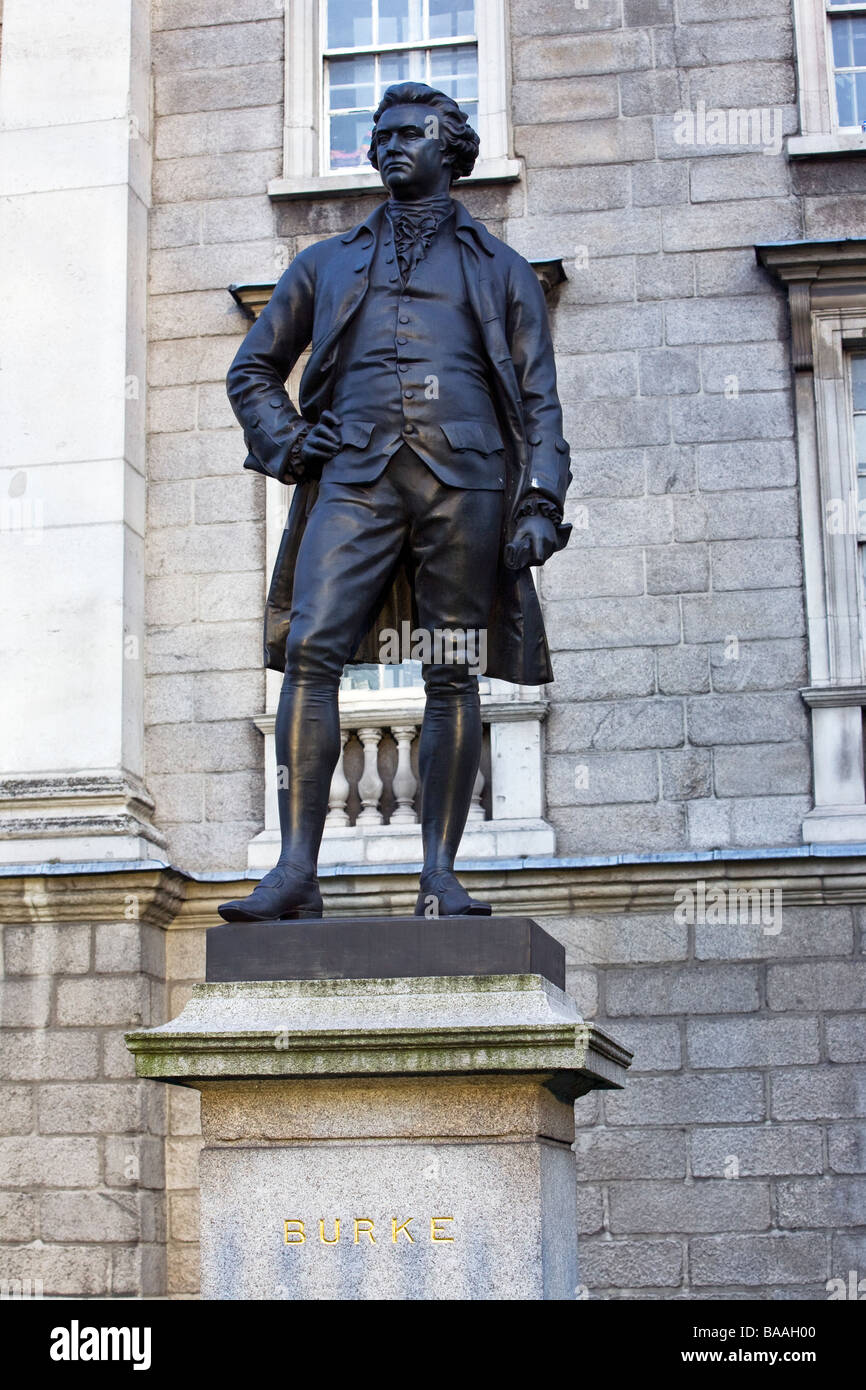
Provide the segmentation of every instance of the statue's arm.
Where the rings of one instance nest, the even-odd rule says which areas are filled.
[[[521,258],[514,258],[509,274],[507,328],[510,353],[516,372],[521,395],[527,439],[530,447],[529,466],[517,507],[517,514],[547,516],[557,524],[561,521],[565,496],[572,477],[569,468],[569,447],[563,436],[562,411],[557,392],[555,360],[546,304],[541,286],[531,266]],[[561,545],[567,541],[567,528],[559,527]]]
[[[300,355],[311,340],[315,291],[315,262],[307,251],[294,259],[277,284],[269,302],[249,331],[237,353],[227,375],[227,391],[232,408],[243,429],[249,454],[245,466],[288,483],[298,476],[301,445],[309,427],[292,403],[284,384]]]

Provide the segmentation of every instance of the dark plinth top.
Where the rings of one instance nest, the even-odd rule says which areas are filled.
[[[412,917],[398,918],[316,919],[285,922],[223,924],[206,931],[206,981],[214,983],[248,981],[392,978],[430,976],[464,976],[538,973],[560,988],[565,989],[565,948],[530,918],[494,916],[430,919]]]

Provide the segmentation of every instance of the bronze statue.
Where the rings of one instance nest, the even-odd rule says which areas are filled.
[[[370,157],[390,196],[363,224],[297,254],[237,354],[227,378],[228,397],[245,433],[249,468],[297,485],[270,589],[265,624],[265,663],[285,673],[276,719],[276,754],[288,784],[278,790],[282,841],[280,860],[249,896],[218,909],[229,922],[322,916],[316,865],[333,773],[341,748],[337,688],[346,662],[381,661],[381,635],[406,621],[431,636],[431,660],[422,665],[427,701],[418,747],[424,863],[415,915],[489,914],[490,906],[471,899],[453,873],[480,759],[482,726],[477,676],[465,647],[447,652],[435,636],[448,632],[484,634],[488,675],[535,685],[553,679],[542,619],[529,566],[541,565],[569,539],[561,511],[570,477],[545,300],[531,265],[488,231],[449,195],[452,182],[472,171],[480,141],[451,97],[417,82],[389,87],[375,113]],[[283,386],[301,353],[312,342],[295,409]]]

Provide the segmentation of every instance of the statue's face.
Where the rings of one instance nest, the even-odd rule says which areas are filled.
[[[413,103],[389,108],[380,118],[373,133],[380,175],[385,186],[393,196],[405,200],[411,200],[449,191],[450,183],[450,165],[446,160],[439,140],[439,113],[431,107]]]

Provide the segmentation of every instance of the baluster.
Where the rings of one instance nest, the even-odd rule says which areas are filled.
[[[485,784],[485,780],[480,768],[479,769],[475,779],[470,807],[467,818],[469,822],[483,821],[485,817],[484,809],[481,803],[481,797]]]
[[[390,824],[416,823],[418,819],[414,804],[417,787],[417,781],[412,770],[411,761],[411,748],[416,732],[416,725],[393,726],[391,731],[397,745],[397,764],[392,783],[393,793],[397,804],[390,818]]]
[[[362,809],[357,819],[357,824],[382,824],[383,818],[379,805],[383,790],[383,783],[377,767],[378,746],[382,737],[382,728],[367,727],[358,729],[358,737],[363,745],[364,759],[364,768],[358,784],[358,790],[362,805]]]
[[[332,777],[329,795],[329,809],[326,819],[326,826],[345,826],[350,824],[350,819],[346,810],[346,806],[350,792],[350,785],[345,773],[344,761],[345,747],[350,734],[348,730],[341,730],[341,751]]]

